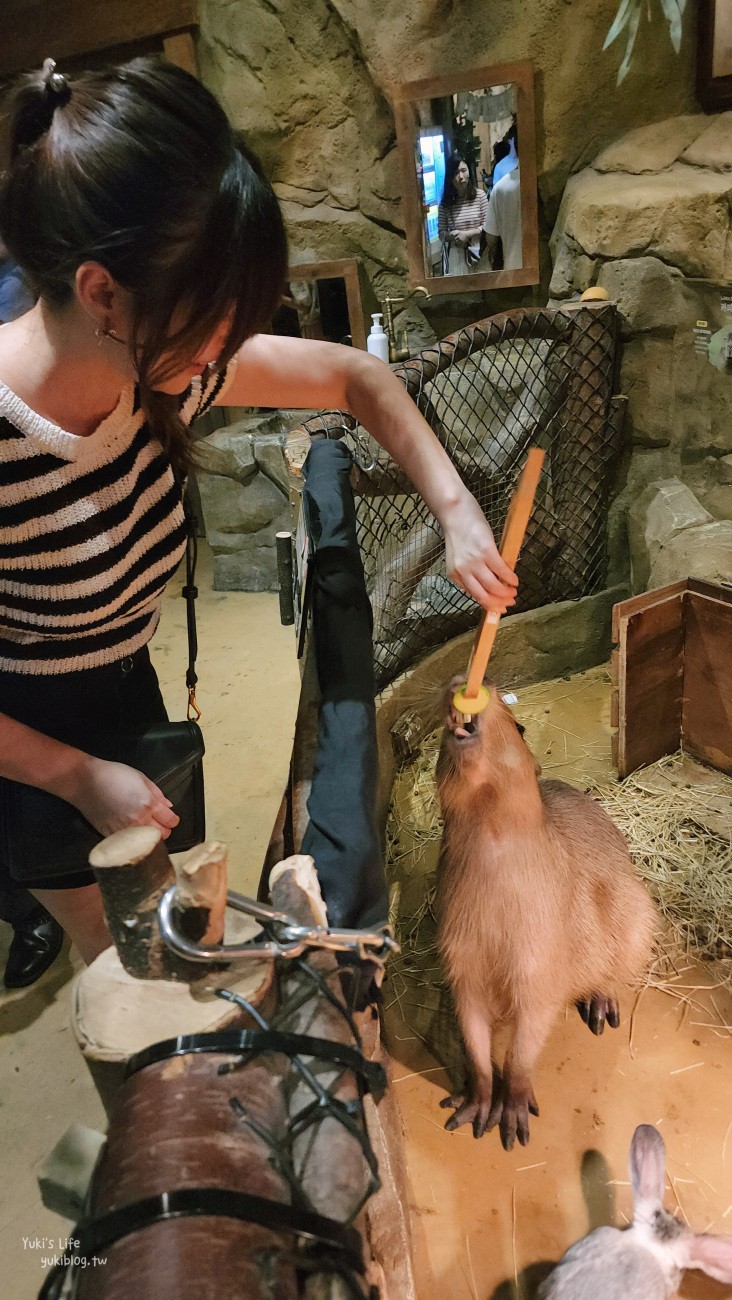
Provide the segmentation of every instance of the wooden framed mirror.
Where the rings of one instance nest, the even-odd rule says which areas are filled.
[[[732,107],[732,3],[728,0],[698,0],[697,35],[697,96],[706,112],[719,112]]]
[[[195,74],[195,55],[191,33],[198,25],[198,5],[197,0],[116,0],[57,0],[52,4],[40,3],[36,0],[4,0],[3,11],[5,26],[0,53],[0,78],[6,78],[28,68],[40,67],[46,56],[53,56],[62,71],[73,71],[107,62],[118,62],[135,55],[158,52]]]
[[[525,61],[472,68],[458,75],[441,76],[395,86],[393,93],[409,269],[413,284],[424,284],[432,295],[539,283],[538,216],[533,65]]]
[[[272,331],[277,334],[345,343],[364,350],[371,313],[382,310],[358,259],[337,259],[335,260],[297,264],[289,267],[287,285],[282,304],[272,321]]]

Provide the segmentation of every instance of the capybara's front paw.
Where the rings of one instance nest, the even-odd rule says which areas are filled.
[[[494,1099],[486,1094],[477,1092],[466,1097],[458,1094],[444,1098],[440,1103],[441,1108],[454,1108],[454,1113],[445,1123],[445,1130],[452,1131],[467,1123],[472,1124],[474,1138],[480,1138],[499,1122],[501,1111],[501,1098]]]
[[[612,1028],[617,1028],[620,1022],[619,1009],[616,999],[598,994],[592,994],[589,998],[578,1001],[576,1005],[582,1019],[597,1036],[602,1034],[606,1023]]]
[[[508,1079],[504,1086],[499,1128],[503,1147],[507,1151],[512,1150],[516,1137],[522,1146],[527,1146],[530,1137],[529,1124],[529,1114],[539,1117],[539,1109],[530,1082],[522,1083]]]

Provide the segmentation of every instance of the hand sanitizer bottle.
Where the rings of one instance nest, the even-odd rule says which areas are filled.
[[[373,313],[372,318],[373,324],[370,332],[367,338],[367,349],[370,354],[377,356],[383,361],[388,363],[389,359],[389,341],[382,325],[383,313]]]

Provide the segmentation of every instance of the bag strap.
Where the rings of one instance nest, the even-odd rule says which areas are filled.
[[[195,584],[195,573],[198,555],[197,520],[187,490],[183,494],[183,505],[186,527],[186,581],[181,593],[186,602],[188,649],[188,663],[185,680],[188,694],[187,717],[189,721],[198,721],[202,715],[196,700],[195,690],[198,679],[196,672],[197,644],[197,630],[195,606],[198,590]]]

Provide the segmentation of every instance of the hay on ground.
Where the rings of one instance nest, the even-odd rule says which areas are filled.
[[[714,977],[732,991],[732,780],[679,754],[665,758],[621,782],[593,783],[589,786],[626,838],[633,859],[668,925],[647,984],[676,993],[680,967],[686,959],[698,957],[715,963]],[[435,875],[442,828],[435,788],[435,765],[441,737],[440,729],[427,736],[417,757],[397,777],[387,831],[387,871],[392,891],[392,919],[402,954],[390,965],[392,997],[411,1032],[426,1042],[437,1058],[459,1070],[461,1053],[450,995],[444,980],[436,944]]]

